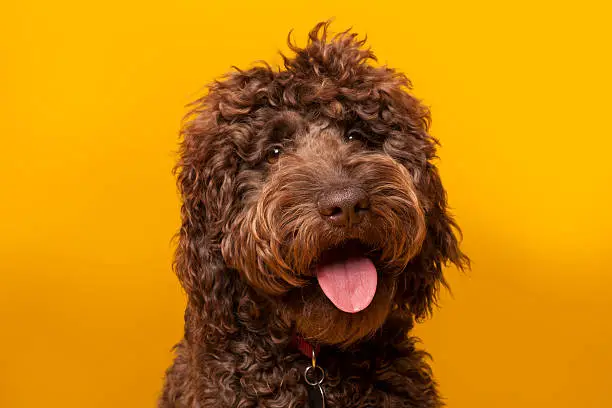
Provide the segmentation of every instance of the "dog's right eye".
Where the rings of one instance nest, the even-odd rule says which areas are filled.
[[[274,146],[269,149],[266,159],[267,162],[271,164],[275,163],[279,158],[282,153],[282,148],[279,146]]]

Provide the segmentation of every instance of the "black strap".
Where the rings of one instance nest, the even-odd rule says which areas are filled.
[[[308,408],[325,408],[325,401],[323,389],[322,390],[321,385],[317,385],[313,386],[307,385],[308,395]]]

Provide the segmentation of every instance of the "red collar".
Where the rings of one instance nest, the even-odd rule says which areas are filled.
[[[291,345],[298,350],[307,357],[310,358],[316,357],[320,351],[320,344],[313,345],[306,340],[300,335],[295,332],[292,337]]]

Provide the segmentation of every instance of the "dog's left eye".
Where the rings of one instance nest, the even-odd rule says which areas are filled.
[[[351,129],[346,133],[345,137],[348,142],[356,141],[360,141],[365,142],[367,139],[366,135],[360,130],[358,129]]]
[[[282,153],[282,148],[278,146],[274,146],[269,149],[266,159],[267,162],[272,164],[276,162],[279,158]]]

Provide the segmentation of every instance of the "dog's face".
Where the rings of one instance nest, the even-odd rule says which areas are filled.
[[[427,133],[428,111],[406,92],[407,80],[389,69],[372,67],[364,63],[371,56],[352,35],[344,34],[327,43],[323,25],[311,33],[311,43],[292,60],[286,60],[287,71],[276,73],[265,67],[235,74],[225,81],[217,83],[196,108],[196,118],[186,127],[178,182],[184,197],[183,224],[177,256],[177,272],[194,303],[200,303],[205,314],[216,315],[212,308],[222,307],[223,287],[227,296],[235,296],[221,280],[241,279],[270,301],[286,321],[293,322],[303,336],[324,343],[348,345],[378,330],[392,312],[422,316],[432,307],[438,286],[444,282],[440,267],[449,260],[462,267],[466,259],[457,247],[452,220],[446,213],[445,195],[436,170],[430,161],[435,156],[435,142]]]
[[[251,285],[275,298],[280,308],[286,312],[305,336],[328,342],[344,342],[358,338],[380,326],[390,311],[396,290],[398,277],[419,250],[425,235],[424,211],[409,168],[394,160],[389,147],[406,141],[392,139],[393,135],[374,135],[364,122],[342,125],[326,121],[313,121],[294,113],[271,112],[266,126],[254,135],[249,147],[253,149],[241,165],[236,186],[241,208],[228,220],[221,246],[225,262],[240,272]]]

